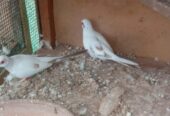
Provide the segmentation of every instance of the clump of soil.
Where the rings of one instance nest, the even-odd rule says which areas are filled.
[[[143,69],[131,67],[127,67],[117,63],[110,61],[105,61],[95,60],[91,58],[86,54],[82,54],[59,63],[54,64],[52,67],[37,75],[21,83],[16,79],[10,83],[3,83],[0,88],[0,100],[17,99],[36,99],[50,102],[54,103],[59,104],[64,107],[70,111],[76,116],[170,116],[170,74],[168,68],[164,68],[160,69],[152,68]],[[61,46],[57,50],[52,52],[56,54],[68,54],[76,51],[80,49],[68,46]]]

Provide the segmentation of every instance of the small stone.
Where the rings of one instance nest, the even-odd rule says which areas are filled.
[[[93,75],[96,77],[99,75],[96,73]]]
[[[60,94],[59,93],[58,98],[62,98],[62,95]]]
[[[4,107],[0,107],[0,111],[3,111],[4,109]]]
[[[64,71],[64,68],[60,68],[60,71]]]
[[[66,81],[69,86],[70,84],[71,86],[72,82],[68,80]]]
[[[64,67],[65,69],[69,68],[69,63],[70,65],[69,61],[65,61]]]
[[[156,57],[155,56],[154,61],[158,62],[160,60],[158,59],[160,58]]]
[[[73,48],[70,46],[69,45],[68,50],[71,50]]]
[[[168,80],[165,80],[164,83],[167,84],[168,84]]]
[[[79,113],[80,116],[85,116],[87,112],[87,108],[84,106],[80,106]]]
[[[52,88],[49,88],[49,91],[51,95],[56,95],[57,94],[57,90]]]
[[[80,70],[83,71],[85,70],[85,60],[82,60],[80,63]]]
[[[107,86],[110,82],[110,80],[107,80],[105,82]]]
[[[127,112],[126,115],[127,116],[132,116],[132,113],[131,112]]]
[[[144,114],[147,114],[149,112],[145,111],[144,110]]]
[[[68,69],[67,72],[70,73],[70,69]]]
[[[73,93],[71,92],[67,92],[67,95],[71,95]]]
[[[74,74],[72,73],[69,75],[72,77],[74,77]]]
[[[129,81],[133,82],[134,80],[133,76],[129,75],[126,76]]]
[[[168,65],[170,65],[170,62],[167,62]]]
[[[107,76],[111,76],[111,73],[108,73]]]
[[[61,105],[65,104],[63,103],[65,102],[60,102]]]
[[[30,93],[29,93],[28,97],[29,96],[32,98],[36,97],[36,92],[34,91]]]
[[[160,92],[159,97],[164,98],[164,94],[161,94]]]
[[[168,107],[165,109],[169,112],[170,112],[170,108]]]
[[[149,80],[149,77],[147,76],[145,76],[145,80]]]

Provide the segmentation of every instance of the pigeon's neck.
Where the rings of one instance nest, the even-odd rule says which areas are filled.
[[[91,28],[84,28],[83,31],[84,34],[89,34],[94,32],[94,30],[91,26]]]
[[[9,71],[11,68],[13,64],[13,62],[12,58],[8,58],[8,63],[4,68]]]

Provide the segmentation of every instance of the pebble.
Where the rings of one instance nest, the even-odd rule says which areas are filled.
[[[145,76],[145,80],[149,80],[149,76]]]
[[[58,94],[58,98],[62,98],[62,95],[60,94]]]
[[[153,59],[157,62],[160,60],[158,59],[160,58],[156,57]]]
[[[68,85],[72,85],[72,82],[68,80],[66,80],[66,81]]]
[[[0,111],[3,111],[4,109],[4,107],[0,107]]]
[[[127,116],[132,116],[132,113],[131,112],[127,112],[126,115]]]
[[[83,106],[80,106],[79,111],[79,115],[82,116],[86,116],[87,111],[87,107]]]
[[[83,71],[85,70],[85,60],[82,60],[80,63],[80,70]]]
[[[159,93],[158,96],[162,98],[164,98],[164,94]]]
[[[65,61],[64,66],[65,69],[68,69],[69,67],[70,62],[69,61]]]
[[[110,80],[105,80],[105,82],[108,86],[110,82]]]
[[[166,111],[170,112],[170,108],[168,107],[167,106]]]

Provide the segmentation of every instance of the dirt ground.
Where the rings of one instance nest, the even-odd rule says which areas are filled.
[[[14,79],[10,84],[6,83],[3,83],[0,88],[0,100],[17,99],[29,99],[33,100],[36,99],[49,102],[58,104],[64,107],[71,112],[76,116],[170,116],[170,72],[169,67],[165,67],[160,69],[152,68],[142,68],[128,67],[109,61],[105,61],[95,60],[91,58],[86,54],[82,54],[62,62],[54,64],[52,67],[37,75],[19,84],[17,79]],[[63,46],[57,51],[52,51],[58,54],[67,54],[79,50],[79,48],[75,48],[68,46]]]

